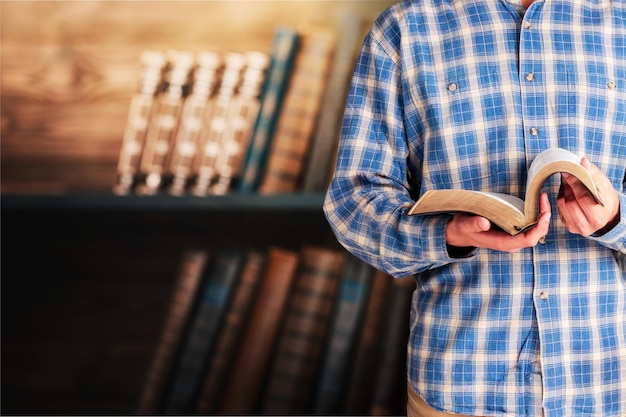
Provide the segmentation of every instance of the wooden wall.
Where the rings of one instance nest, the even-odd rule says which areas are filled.
[[[298,25],[309,23],[332,26],[338,11],[347,9],[371,21],[393,1],[239,1],[233,0],[211,1],[13,1],[1,0],[0,4],[1,116],[1,183],[3,192],[37,192],[109,190],[115,178],[114,173],[131,96],[135,89],[139,74],[139,55],[146,49],[179,49],[191,51],[211,50],[216,52],[258,50],[269,52],[274,30],[278,24]]]

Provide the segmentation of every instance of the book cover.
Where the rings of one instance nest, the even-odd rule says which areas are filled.
[[[289,295],[299,262],[299,253],[291,250],[275,247],[270,247],[267,252],[267,259],[258,293],[250,314],[250,319],[245,328],[243,337],[227,379],[223,382],[225,386],[218,409],[218,414],[251,414],[256,413],[269,363],[275,344],[280,324],[282,320]]]
[[[382,331],[379,335],[382,341],[379,359],[375,363],[377,367],[369,414],[374,415],[396,415],[406,410],[406,383],[407,379],[406,364],[407,345],[409,333],[410,315],[412,295],[415,288],[415,281],[413,277],[393,279],[390,293],[389,310]]]
[[[375,269],[363,261],[353,256],[349,256],[346,261],[342,272],[336,307],[333,317],[319,379],[314,410],[315,414],[341,414],[349,374],[357,345],[359,332]]]
[[[345,252],[328,248],[304,247],[301,251],[301,260],[293,290],[289,298],[289,304],[276,349],[275,356],[269,375],[262,410],[264,414],[305,414],[311,412],[316,383],[324,347],[327,338],[331,315],[334,307],[339,280],[345,257]]]
[[[335,42],[334,35],[330,30],[316,26],[311,26],[301,30],[301,46],[295,62],[291,79],[277,123],[275,134],[269,153],[265,172],[259,190],[263,194],[271,194],[293,192],[299,187],[306,155],[309,149],[322,99]]]
[[[157,345],[139,401],[138,414],[152,415],[159,412],[162,399],[164,395],[183,336],[200,284],[203,272],[209,255],[206,251],[189,249],[183,253],[179,275],[176,282],[172,299],[160,339]]]
[[[467,212],[485,217],[503,230],[514,236],[537,224],[540,191],[544,183],[551,175],[561,172],[568,173],[575,176],[586,186],[597,202],[602,203],[590,173],[580,164],[581,158],[569,151],[561,148],[552,148],[544,151],[535,157],[528,170],[525,197],[525,201],[517,197],[508,194],[456,189],[427,190],[408,211],[408,215],[420,215],[453,212]]]
[[[242,192],[253,192],[257,190],[264,171],[269,147],[273,138],[277,118],[282,108],[282,102],[290,80],[294,60],[299,50],[300,34],[294,29],[287,26],[281,26],[276,29],[270,54],[270,63],[261,98],[260,107],[243,163],[241,176],[241,180],[237,189]]]
[[[328,184],[333,164],[333,160],[338,142],[347,94],[351,78],[363,38],[363,19],[355,13],[346,11],[337,14],[336,30],[338,37],[319,114],[306,163],[306,169],[303,176],[302,190],[306,192],[317,192],[324,191]]]
[[[358,341],[352,361],[352,365],[346,388],[342,410],[344,414],[359,415],[368,415],[376,369],[375,365],[378,359],[385,320],[388,314],[391,285],[393,281],[392,277],[378,270],[375,270],[361,326],[359,330]]]
[[[204,414],[216,414],[218,401],[224,387],[223,382],[227,379],[229,370],[241,341],[246,324],[249,317],[251,308],[257,294],[265,259],[264,252],[253,250],[247,250],[240,277],[224,322],[224,325],[219,335],[214,352],[210,359],[209,365],[204,377],[202,384],[195,411]]]
[[[153,111],[156,96],[160,93],[163,83],[163,74],[167,62],[164,52],[148,50],[142,53],[140,59],[142,70],[141,80],[137,92],[132,96],[117,167],[117,181],[113,188],[114,193],[120,195],[126,195],[130,193],[136,182],[139,169],[139,165],[145,141],[147,130]]]
[[[176,414],[193,412],[201,381],[206,369],[207,363],[213,352],[214,346],[233,292],[237,284],[241,267],[243,263],[243,252],[236,250],[218,250],[214,254],[206,268],[198,295],[198,299],[192,315],[189,330],[181,347],[181,353],[172,377],[170,388],[165,401],[164,410],[165,414]]]

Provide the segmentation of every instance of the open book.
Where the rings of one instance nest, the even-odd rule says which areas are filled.
[[[434,190],[426,191],[411,208],[407,214],[412,215],[460,212],[465,212],[483,216],[509,234],[514,235],[526,230],[537,223],[540,190],[547,178],[556,173],[564,172],[575,176],[585,185],[598,203],[602,204],[595,185],[588,171],[580,164],[581,158],[569,151],[561,148],[553,148],[541,152],[532,162],[529,169],[526,190],[526,201],[508,194],[456,189]]]

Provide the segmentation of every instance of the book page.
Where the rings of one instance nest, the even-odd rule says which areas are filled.
[[[529,227],[522,210],[524,203],[521,199],[506,194],[457,189],[451,190],[428,190],[409,210],[408,215],[421,214],[429,214],[451,212],[466,212],[483,216],[504,230],[513,235]]]
[[[564,172],[575,176],[581,181],[593,196],[597,202],[601,204],[601,200],[590,174],[580,163],[582,158],[567,150],[560,148],[552,148],[544,151],[538,155],[532,163],[528,171],[528,178],[526,192],[524,214],[525,212],[527,222],[535,222],[538,214],[539,200],[539,193],[545,181],[554,174]]]
[[[538,154],[531,164],[528,173],[529,183],[534,178],[541,169],[546,166],[555,163],[571,163],[579,166],[582,158],[567,150],[560,148],[550,148]]]

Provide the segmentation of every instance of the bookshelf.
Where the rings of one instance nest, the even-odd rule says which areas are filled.
[[[189,247],[266,248],[269,244],[297,248],[306,243],[333,247],[337,245],[328,230],[319,207],[321,195],[307,195],[197,198],[113,196],[104,194],[73,194],[60,196],[40,195],[2,195],[2,342],[3,414],[133,414],[166,314],[183,249]]]
[[[113,195],[112,188],[130,103],[139,72],[139,57],[143,51],[175,49],[197,53],[204,50],[222,54],[229,52],[269,51],[277,24],[299,27],[303,23],[328,25],[338,13],[356,13],[369,23],[393,0],[351,1],[158,1],[124,2],[102,0],[50,1],[0,1],[0,26],[2,30],[0,201],[2,220],[2,414],[81,414],[126,415],[134,413],[168,310],[183,252],[189,247],[267,250],[270,245],[297,250],[306,244],[341,251],[321,212],[323,192],[296,192],[274,195],[231,192],[221,196]]]
[[[277,210],[311,212],[320,211],[324,196],[322,193],[298,193],[274,195],[265,195],[236,193],[220,196],[197,197],[191,195],[180,197],[162,194],[148,197],[136,195],[122,196],[115,196],[108,192],[83,192],[81,193],[53,194],[30,194],[6,193],[2,195],[3,208],[10,210],[35,210],[42,209],[54,211],[61,211],[71,209],[79,210],[100,209],[138,211],[185,210],[212,211],[249,211],[260,212]]]

